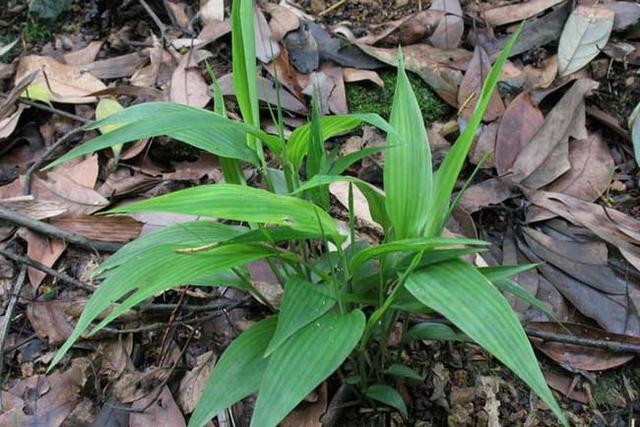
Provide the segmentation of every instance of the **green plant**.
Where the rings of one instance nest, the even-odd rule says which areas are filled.
[[[73,332],[55,356],[50,367],[54,367],[84,332],[95,333],[130,308],[158,293],[184,284],[238,287],[265,301],[249,280],[246,264],[265,258],[285,289],[279,310],[242,333],[219,358],[188,425],[200,427],[225,408],[257,391],[252,427],[275,426],[322,381],[337,371],[361,397],[391,405],[406,415],[405,404],[397,391],[388,384],[393,376],[420,378],[409,366],[400,365],[385,343],[394,324],[404,322],[403,340],[434,338],[476,341],[524,380],[566,425],[564,416],[543,378],[531,346],[517,318],[499,289],[505,289],[529,300],[536,300],[507,278],[532,266],[475,267],[460,258],[486,249],[485,241],[440,237],[452,208],[451,194],[514,38],[497,60],[483,86],[475,114],[435,174],[419,107],[400,56],[397,83],[389,124],[376,113],[320,117],[314,100],[310,122],[298,128],[285,141],[280,111],[278,136],[261,131],[256,82],[252,0],[235,0],[232,8],[234,84],[244,123],[227,119],[218,90],[214,112],[168,103],[149,103],[133,106],[87,127],[92,129],[115,124],[121,125],[74,149],[48,167],[88,153],[147,137],[165,135],[220,156],[227,183],[194,187],[114,209],[110,213],[161,211],[191,214],[232,221],[240,224],[202,221],[174,225],[132,241],[97,268],[95,275],[103,281],[86,305]],[[326,152],[324,144],[328,138],[352,130],[365,121],[388,133],[384,171],[385,195],[364,181],[340,174],[352,164],[373,151],[366,150],[341,158]],[[355,240],[353,196],[356,187],[367,198],[372,218],[384,228],[385,240],[376,246]],[[339,180],[350,184],[350,231],[342,236],[328,210],[328,185]],[[460,330],[425,322],[407,331],[408,320],[414,312],[439,312]],[[243,180],[240,161],[257,167],[267,189],[248,187]],[[268,148],[273,159],[268,164],[262,146]]]

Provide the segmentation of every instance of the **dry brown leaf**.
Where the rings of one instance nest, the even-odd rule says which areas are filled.
[[[498,204],[511,197],[513,194],[509,188],[499,179],[493,178],[471,186],[462,194],[459,204],[466,212],[473,213],[485,207]]]
[[[549,385],[552,388],[563,394],[566,397],[572,400],[585,404],[587,404],[589,400],[586,392],[576,388],[577,384],[574,383],[573,379],[563,374],[547,370],[543,372],[545,380]]]
[[[183,2],[178,2],[166,0],[163,2],[168,13],[172,16],[172,20],[180,29],[187,29],[190,24],[190,19],[186,11],[187,5]]]
[[[454,49],[459,46],[464,32],[464,23],[462,18],[463,14],[459,0],[434,0],[431,5],[430,10],[435,11],[441,11],[445,12],[445,16],[441,18],[435,30],[429,39],[433,46],[442,49]]]
[[[132,405],[132,409],[142,409],[151,404],[144,412],[140,413],[132,412],[129,416],[129,427],[147,427],[151,426],[174,427],[186,427],[186,422],[167,386],[164,386],[158,398],[154,401],[157,394],[155,389],[145,397],[137,401]]]
[[[303,402],[299,404],[297,408],[292,411],[280,424],[281,427],[322,427],[322,422],[319,420],[326,411],[328,402],[327,395],[327,384],[323,383],[319,388],[319,392],[316,400],[311,402]]]
[[[598,5],[615,13],[613,28],[614,31],[621,31],[629,28],[640,20],[640,4],[628,1],[613,1],[615,2]]]
[[[532,338],[534,345],[547,356],[560,364],[577,370],[592,371],[599,371],[613,368],[621,365],[634,358],[634,354],[614,353],[603,349],[573,344],[557,343],[550,340],[544,341],[537,338]],[[604,341],[615,341],[640,345],[640,338],[611,333],[598,329],[583,325],[568,323],[564,323],[560,326],[554,322],[529,322],[527,326],[537,330],[564,335],[568,334],[564,328],[569,330],[573,336],[589,339]]]
[[[169,372],[169,368],[158,368],[152,367],[144,372],[137,371],[126,373],[119,378],[113,386],[113,395],[119,402],[126,403],[136,402],[146,397],[150,398],[150,394],[167,379]]]
[[[67,53],[63,55],[64,62],[69,65],[84,65],[93,62],[101,49],[104,42],[102,41],[91,41],[86,47]]]
[[[269,63],[280,54],[280,47],[272,35],[271,30],[261,9],[256,7],[254,11],[255,41],[255,46],[256,56],[262,63]]]
[[[498,26],[520,21],[530,18],[543,12],[547,9],[552,7],[560,3],[565,0],[531,0],[526,2],[499,7],[488,10],[483,14],[488,24],[495,26]]]
[[[136,71],[133,75],[130,80],[131,85],[135,86],[150,87],[159,87],[163,89],[170,83],[174,70],[177,65],[173,57],[168,51],[164,49],[160,42],[154,36],[153,46],[149,52],[149,60],[150,64]]]
[[[277,93],[273,83],[269,80],[263,77],[258,77],[258,85],[259,99],[272,105],[277,105],[278,103]],[[285,90],[280,90],[280,104],[283,109],[300,114],[306,114],[308,111],[306,106],[301,101]],[[223,95],[227,96],[235,94],[231,74],[228,74],[218,79]]]
[[[544,118],[541,111],[537,107],[533,105],[530,94],[526,92],[521,92],[508,106],[502,118],[497,135],[495,150],[495,162],[497,171],[499,175],[505,174],[511,167],[521,151],[527,145],[542,126],[544,122]]]
[[[483,160],[481,167],[483,169],[495,168],[495,155],[496,141],[499,124],[499,120],[488,124],[482,124],[480,128],[480,132],[476,140],[469,153],[469,160],[472,164],[477,165]]]
[[[465,107],[460,111],[460,116],[469,121],[474,112],[479,98],[483,83],[489,73],[491,66],[491,59],[482,47],[477,45],[460,86],[457,99],[458,105]],[[500,117],[504,113],[505,107],[498,91],[494,91],[491,98],[483,119],[484,121],[489,122],[493,121]]]
[[[135,369],[133,363],[130,357],[133,347],[133,334],[118,335],[118,337],[101,344],[97,351],[100,364],[99,373],[102,377],[107,377],[110,381],[114,381],[126,372],[131,372]]]
[[[524,68],[524,72],[526,77],[525,85],[530,90],[546,89],[553,83],[558,73],[558,64],[557,55],[553,55],[542,62],[542,68],[536,68],[530,65],[526,65]]]
[[[14,82],[18,82],[24,77],[35,70],[40,70],[35,78],[34,83],[39,83],[49,88],[52,101],[63,103],[84,103],[95,102],[96,98],[88,95],[92,93],[107,88],[104,84],[90,73],[84,72],[78,67],[60,63],[49,57],[34,55],[29,55],[20,59]]]
[[[52,300],[54,301],[34,301],[29,304],[26,311],[29,321],[38,337],[43,340],[47,339],[50,345],[58,345],[64,342],[72,333],[74,326],[67,317],[65,311],[72,302],[64,301]]]
[[[364,70],[353,68],[347,67],[342,68],[343,74],[343,78],[345,83],[359,82],[360,81],[368,80],[377,85],[384,88],[384,82],[381,78],[376,71],[370,70]]]
[[[461,49],[448,50],[440,49],[424,44],[416,44],[403,47],[403,52],[406,69],[417,74],[444,100],[453,107],[458,107],[458,89],[463,78],[460,69],[465,69],[473,56],[471,52]],[[387,64],[397,66],[397,48],[380,48],[359,44],[358,46],[366,53]]]
[[[299,27],[300,23],[299,17],[288,8],[277,4],[267,3],[265,6],[265,10],[271,17],[269,24],[274,42],[280,42],[288,32],[295,30]]]
[[[149,49],[145,49],[140,51],[82,64],[78,65],[81,71],[88,72],[98,78],[105,79],[114,79],[133,76],[148,60],[149,56]]]
[[[216,356],[211,350],[197,357],[195,365],[191,370],[186,373],[180,383],[177,400],[184,413],[188,414],[192,413],[201,397],[204,387],[211,372],[216,362]]]
[[[559,145],[566,143],[570,134],[575,133],[577,124],[584,123],[584,118],[580,117],[584,112],[584,97],[599,85],[590,79],[581,79],[576,81],[546,117],[543,125],[528,144],[521,150],[511,169],[511,173],[508,178],[512,183],[521,183],[530,188],[539,188],[552,182],[570,168],[568,157],[562,159],[563,161],[562,167],[548,170],[543,173],[539,169],[550,158]]]
[[[198,67],[196,60],[195,51],[191,51],[184,55],[174,71],[171,80],[171,85],[169,98],[171,102],[174,102],[201,108],[205,107],[211,99],[209,95],[209,88]]]
[[[333,64],[329,62],[325,62],[320,68],[320,72],[324,73],[334,82],[334,87],[329,96],[327,104],[331,113],[338,115],[346,114],[349,112],[347,102],[345,85],[343,77],[343,72],[342,67]]]
[[[68,216],[59,216],[50,220],[51,224],[59,228],[85,237],[92,240],[111,242],[125,243],[138,237],[142,229],[143,224],[127,216],[102,216],[80,215],[70,215]]]
[[[49,238],[36,233],[27,229],[22,229],[20,232],[21,237],[27,242],[27,255],[31,258],[51,268],[62,254],[66,248],[66,244],[62,240]],[[46,276],[46,273],[31,267],[28,270],[28,274],[31,284],[35,287],[39,286]]]
[[[212,22],[218,21],[219,22],[224,20],[224,0],[200,0],[200,5],[199,14],[202,21],[205,26]]]
[[[17,109],[13,113],[7,117],[0,120],[0,140],[8,137],[12,134],[16,127],[22,114],[26,107],[23,105],[19,105]]]

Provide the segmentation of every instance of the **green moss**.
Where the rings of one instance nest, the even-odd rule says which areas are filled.
[[[29,17],[23,29],[23,33],[25,41],[30,44],[47,41],[51,36],[50,26],[35,18]]]
[[[618,372],[614,370],[609,371],[604,371],[598,378],[596,383],[593,387],[592,392],[593,400],[599,409],[610,409],[619,408],[621,404],[623,407],[626,401],[625,400],[623,390],[623,382]]]
[[[379,73],[386,87],[382,88],[370,82],[360,82],[347,84],[346,91],[348,104],[351,112],[358,113],[379,113],[383,118],[388,118],[390,113],[396,82],[396,74],[395,70],[385,70]],[[424,121],[428,124],[444,117],[449,111],[449,106],[439,98],[420,77],[412,73],[408,73],[410,81],[414,90],[419,105],[422,112]]]

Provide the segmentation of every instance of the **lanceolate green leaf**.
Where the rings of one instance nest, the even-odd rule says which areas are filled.
[[[213,112],[184,105],[166,102],[151,102],[133,106],[87,126],[88,130],[114,125],[121,125],[120,127],[97,137],[75,148],[46,167],[47,169],[77,157],[103,149],[145,138],[166,135],[180,141],[220,156],[243,160],[257,165],[256,153],[245,144],[246,135],[253,134],[265,141],[276,152],[281,151],[278,138],[251,126],[222,117]]]
[[[260,384],[269,359],[264,357],[264,352],[276,328],[276,317],[274,316],[257,323],[243,333],[232,342],[222,355],[209,377],[197,406],[189,422],[189,427],[202,427],[218,414],[225,409],[256,391]]]
[[[383,403],[396,409],[406,418],[408,415],[406,405],[400,394],[393,388],[387,385],[381,384],[374,384],[367,389],[366,396]]]
[[[480,124],[499,79],[503,67],[516,40],[521,32],[522,25],[511,38],[496,61],[483,84],[479,99],[476,105],[476,109],[471,119],[460,136],[445,157],[435,176],[433,199],[430,206],[425,231],[425,236],[440,236],[446,220],[446,215],[449,211],[449,200],[468,153],[474,140],[477,129]]]
[[[295,197],[274,194],[264,190],[245,186],[230,184],[215,184],[213,185],[203,185],[160,196],[114,209],[110,213],[143,212],[170,212],[204,216],[256,223],[283,225],[288,226],[295,230],[326,235],[334,240],[340,240],[335,222],[326,212],[309,202]]]
[[[401,364],[394,364],[387,368],[384,372],[389,375],[397,376],[417,380],[421,380],[424,378],[420,374],[413,369],[405,365]]]
[[[338,158],[331,165],[328,172],[329,175],[340,175],[352,165],[356,162],[366,157],[370,156],[386,149],[391,148],[388,144],[384,146],[377,146],[364,148],[360,150]]]
[[[274,427],[311,391],[338,368],[356,346],[362,334],[365,324],[365,315],[359,310],[355,310],[345,316],[330,312],[312,322],[297,332],[272,353],[259,390],[251,425],[253,427]]]
[[[399,63],[397,75],[397,84],[391,111],[390,124],[398,132],[387,134],[387,142],[394,146],[385,152],[384,177],[384,185],[387,211],[393,227],[395,239],[403,239],[421,236],[426,219],[428,207],[430,203],[433,184],[431,156],[426,131],[418,103],[405,71],[403,57],[399,52]]]
[[[423,322],[412,327],[407,333],[405,339],[409,341],[414,340],[433,340],[456,341],[464,341],[467,339],[461,334],[459,334],[447,325],[433,322]]]
[[[125,300],[119,304],[102,320],[90,332],[94,333],[130,308],[160,292],[194,281],[218,272],[241,266],[256,260],[279,255],[278,251],[261,246],[243,245],[231,245],[214,248],[206,252],[191,254],[180,254],[175,251],[182,246],[176,245],[161,245],[148,249],[143,253],[132,257],[128,262],[107,272],[104,280],[86,304],[73,332],[58,352],[51,363],[50,368],[57,364],[72,345],[87,329],[94,320],[114,303],[126,296]]]
[[[538,299],[528,291],[512,280],[508,279],[499,279],[497,280],[493,280],[494,285],[500,289],[510,293],[546,314],[551,319],[561,324],[562,322],[549,308],[546,304]]]
[[[472,266],[460,259],[439,263],[413,273],[408,278],[405,286],[418,300],[442,314],[464,333],[492,354],[508,367],[534,390],[553,411],[563,424],[568,425],[563,413],[547,385],[539,367],[530,343],[517,317],[503,296],[488,280]]]
[[[269,355],[281,345],[288,338],[300,329],[330,310],[335,304],[335,300],[326,295],[328,288],[321,292],[315,288],[327,288],[327,285],[318,285],[307,281],[298,276],[292,276],[286,283],[278,317],[278,325],[275,333],[265,353],[265,357]]]
[[[483,267],[479,267],[478,270],[481,273],[491,282],[495,282],[496,280],[507,279],[514,276],[518,274],[535,268],[537,264],[519,264],[515,265],[500,265]]]
[[[438,247],[470,245],[475,246],[485,246],[489,244],[481,240],[471,239],[445,238],[417,238],[411,239],[400,240],[369,247],[357,253],[351,260],[350,266],[352,271],[356,271],[356,269],[370,259],[395,252],[406,251],[414,251],[431,249]]]
[[[363,123],[367,123],[380,129],[388,133],[395,133],[394,129],[381,117],[377,114],[352,114],[348,115],[324,116],[320,118],[320,128],[322,132],[324,142],[328,139],[354,129]],[[304,158],[307,154],[309,148],[311,133],[311,123],[308,123],[295,129],[290,136],[287,145],[287,158],[293,164],[296,169],[300,167]]]
[[[232,3],[232,70],[233,82],[237,100],[245,123],[258,127],[260,122],[258,90],[256,77],[257,73],[255,43],[254,14],[254,0],[237,0]]]

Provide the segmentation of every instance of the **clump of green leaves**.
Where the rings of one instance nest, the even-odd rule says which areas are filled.
[[[470,340],[479,344],[518,375],[548,405],[566,426],[563,414],[545,382],[523,328],[500,290],[506,290],[528,300],[536,300],[508,278],[531,266],[476,267],[461,258],[484,250],[488,243],[478,240],[440,237],[452,208],[451,194],[516,35],[506,47],[486,79],[477,104],[478,109],[436,172],[433,168],[421,110],[400,56],[389,123],[375,113],[320,117],[314,100],[310,122],[284,137],[281,113],[276,119],[281,125],[277,136],[261,131],[257,92],[252,0],[235,0],[232,9],[234,87],[243,122],[228,120],[218,90],[215,112],[169,103],[149,103],[133,106],[88,126],[91,130],[116,124],[122,125],[78,147],[48,167],[84,154],[149,137],[165,135],[219,156],[227,183],[194,187],[113,209],[110,213],[167,212],[190,214],[236,222],[197,221],[170,226],[131,242],[98,267],[94,274],[103,281],[86,305],[73,332],[51,362],[54,367],[83,333],[93,334],[132,307],[162,292],[185,284],[236,287],[264,299],[248,278],[247,263],[266,259],[285,291],[279,308],[236,338],[221,356],[213,370],[188,425],[200,427],[229,406],[257,392],[252,427],[274,427],[314,388],[338,370],[361,397],[394,407],[405,416],[407,412],[403,399],[393,386],[395,377],[420,378],[409,366],[399,364],[387,348],[388,337],[397,321],[407,325],[413,313],[440,313],[457,328],[425,322],[403,332],[403,343],[416,339]],[[384,170],[384,194],[361,180],[340,174],[352,164],[373,151],[369,149],[340,158],[327,152],[323,143],[331,137],[353,130],[365,121],[387,133]],[[372,218],[384,228],[385,239],[377,245],[356,241],[353,194],[356,188],[366,197]],[[329,183],[349,182],[350,230],[343,235],[329,213]],[[242,163],[259,169],[266,189],[247,186],[241,173]],[[264,151],[268,148],[274,161],[267,163]]]
[[[347,100],[350,110],[357,113],[364,113],[375,112],[384,117],[388,117],[390,113],[397,81],[397,76],[395,72],[390,70],[383,70],[379,74],[384,84],[384,88],[367,81],[354,83],[347,85],[346,90]],[[421,78],[412,73],[407,73],[421,111],[423,120],[428,123],[441,119],[447,114],[449,108],[429,87]]]

